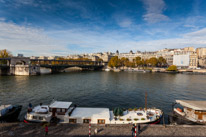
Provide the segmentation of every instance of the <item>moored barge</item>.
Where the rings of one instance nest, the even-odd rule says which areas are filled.
[[[1,105],[0,108],[0,122],[13,122],[18,121],[18,118],[21,111],[22,107],[21,105]]]
[[[102,124],[117,124],[142,123],[140,124],[147,123],[159,123],[162,117],[163,113],[160,109],[153,108],[147,109],[135,109],[128,111],[130,110],[124,110],[120,108],[110,111],[109,108],[100,108],[80,107],[76,107],[76,105],[72,105],[72,102],[57,101],[53,101],[50,105],[40,105],[35,107],[31,110],[25,115],[25,120],[33,122],[51,122],[53,118],[54,119],[58,119],[60,122],[65,123],[81,123]]]
[[[173,113],[170,117],[169,119],[170,123],[183,124],[191,124],[189,125],[198,124],[205,125],[206,123],[206,101],[202,101],[184,100],[176,100],[176,102],[177,103],[173,104]],[[180,104],[183,108],[178,107],[174,107],[178,104]]]

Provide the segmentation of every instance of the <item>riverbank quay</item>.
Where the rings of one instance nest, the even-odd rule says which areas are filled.
[[[120,68],[121,71],[137,72],[146,72],[161,73],[175,73],[190,74],[201,74],[205,75],[206,73],[206,69],[180,69],[176,71],[168,71],[167,68],[156,68],[148,67],[146,68]],[[113,70],[112,68],[111,70]]]
[[[196,125],[165,125],[167,126],[159,125],[149,125],[143,124],[145,125],[141,125],[141,131],[139,135],[137,136],[150,137],[169,137],[173,136],[184,137],[188,136],[193,137],[205,137],[206,135],[206,126]],[[11,137],[9,136],[18,137],[41,137],[45,136],[45,128],[42,124],[36,123],[1,123],[0,126],[0,137]],[[48,127],[48,136],[53,137],[85,137],[89,136],[89,124],[50,124]],[[106,137],[131,137],[132,135],[132,124],[128,124],[130,125],[91,125],[91,137],[93,136]],[[97,133],[94,133],[96,129]]]

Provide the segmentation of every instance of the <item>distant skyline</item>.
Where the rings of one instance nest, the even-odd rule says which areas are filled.
[[[115,53],[117,49],[121,52],[128,52],[132,49],[135,53],[137,50],[144,51],[154,51],[166,48],[180,48],[192,46],[196,48],[199,47],[206,47],[206,0],[0,0],[0,49],[7,49],[15,55],[18,53],[22,53],[26,56],[38,56],[43,55],[47,56],[54,55],[58,55],[62,56],[70,54],[76,54],[100,52],[105,52],[110,51]]]

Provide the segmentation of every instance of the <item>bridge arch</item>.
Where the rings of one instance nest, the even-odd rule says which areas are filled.
[[[20,61],[17,61],[15,65],[26,65],[26,62],[22,60],[18,60]]]

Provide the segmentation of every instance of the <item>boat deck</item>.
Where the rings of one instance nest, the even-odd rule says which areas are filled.
[[[123,116],[117,116],[116,120],[115,117],[113,113],[113,111],[110,111],[111,120],[111,124],[120,124],[135,123],[147,123],[153,121],[157,120],[156,119],[156,112],[155,114],[154,110],[146,110],[148,111],[142,110],[139,110],[135,111],[125,111],[123,112]],[[147,117],[147,114],[148,112],[152,112],[153,114],[153,116],[149,117]]]

